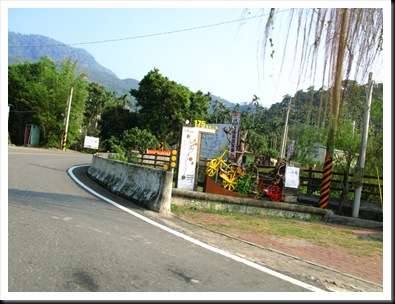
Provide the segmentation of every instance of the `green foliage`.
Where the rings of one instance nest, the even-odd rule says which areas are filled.
[[[9,97],[8,101],[12,106],[12,113],[9,120],[9,133],[13,143],[23,145],[24,128],[26,124],[36,124],[40,129],[40,145],[48,147],[60,147],[63,134],[65,130],[65,117],[67,113],[67,101],[72,87],[73,88],[72,103],[69,122],[67,141],[68,145],[80,141],[81,137],[78,130],[83,123],[84,102],[86,98],[86,82],[83,78],[85,75],[76,76],[77,62],[72,63],[71,59],[63,60],[59,68],[47,57],[42,57],[40,61],[36,63],[31,63],[27,62],[9,66]]]
[[[230,109],[226,106],[224,102],[221,102],[217,99],[213,100],[210,100],[210,104],[212,111],[211,115],[207,118],[208,123],[223,124],[231,123],[231,116],[232,114]]]
[[[129,155],[132,150],[137,150],[141,153],[145,153],[148,148],[154,147],[157,141],[156,137],[146,130],[141,130],[136,127],[129,130],[124,130],[120,137],[112,136],[109,139],[105,140],[103,144],[107,151],[109,151],[112,153],[117,153],[121,155]]]
[[[113,103],[107,103],[102,112],[100,121],[99,122],[100,136],[103,142],[103,148],[108,151],[110,148],[106,143],[108,139],[109,139],[113,136],[117,138],[120,138],[125,130],[129,130],[139,125],[140,118],[138,113],[132,112],[125,108],[121,105]]]
[[[379,176],[383,176],[383,148],[384,146],[383,133],[383,85],[381,82],[373,91],[370,116],[370,127],[369,129],[366,156],[365,172],[367,172],[371,175],[377,175],[377,170]]]
[[[158,69],[155,68],[144,77],[139,84],[139,88],[130,90],[130,94],[136,98],[139,109],[140,122],[141,122],[140,128],[149,130],[153,134],[160,140],[170,144],[175,144],[179,141],[181,126],[186,120],[193,121],[197,119],[201,120],[205,120],[209,106],[209,95],[204,95],[199,91],[195,93],[191,92],[188,88],[175,82],[160,74]]]
[[[92,136],[99,136],[98,122],[99,123],[100,116],[105,105],[110,99],[110,93],[106,92],[105,88],[97,83],[91,82],[88,86],[88,96],[85,104],[84,119],[84,124],[86,129],[85,131],[87,135]]]
[[[258,155],[261,154],[267,156],[268,150],[267,141],[266,137],[258,133],[253,130],[251,130],[248,134],[246,141],[248,145],[248,151]]]
[[[254,167],[250,166],[246,168],[246,174],[243,176],[239,177],[237,186],[235,190],[235,192],[236,192],[242,195],[247,196],[251,194],[252,189],[254,180],[252,179],[254,172],[255,174]]]
[[[292,137],[297,139],[295,147],[295,151],[291,158],[293,161],[298,162],[307,166],[307,167],[311,167],[314,165],[323,165],[318,163],[314,156],[315,155],[314,150],[315,145],[322,142],[326,136],[325,134],[327,131],[326,129],[322,130],[318,130],[313,127],[307,126],[306,125],[300,126],[300,124],[297,133],[290,132]]]
[[[140,129],[136,127],[134,128],[129,130],[125,130],[122,135],[121,140],[123,145],[126,149],[128,151],[134,150],[138,150],[141,153],[146,153],[147,149],[155,147],[155,144],[157,141],[156,137],[148,131],[146,130],[140,130]]]
[[[269,148],[263,151],[263,155],[268,156],[275,158],[279,157],[279,153],[280,155],[279,151],[272,149]]]
[[[338,129],[336,133],[335,139],[335,143],[336,149],[341,151],[334,153],[333,170],[340,173],[346,172],[350,172],[351,166],[356,165],[360,148],[361,136],[360,134],[356,134],[356,131],[352,119],[346,109],[343,108],[338,123]]]

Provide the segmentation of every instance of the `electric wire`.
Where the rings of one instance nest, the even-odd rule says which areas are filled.
[[[201,29],[213,27],[238,22],[259,18],[260,18],[268,14],[261,14],[255,16],[234,20],[218,23],[200,26],[182,29],[171,31],[142,35],[128,37],[112,39],[102,40],[87,42],[81,42],[65,44],[60,44],[38,45],[9,45],[8,48],[21,48],[42,47],[59,47],[72,46],[81,45],[96,44],[121,41],[136,39],[146,38],[150,37],[167,35],[172,34]],[[288,11],[288,9],[278,12],[281,13]]]

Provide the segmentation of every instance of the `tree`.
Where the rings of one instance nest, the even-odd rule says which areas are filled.
[[[40,145],[48,147],[60,147],[63,134],[65,130],[65,121],[67,109],[67,101],[71,88],[74,87],[70,117],[68,142],[72,144],[79,142],[81,136],[79,131],[83,121],[83,114],[84,102],[86,98],[86,82],[84,79],[85,74],[76,75],[76,69],[78,61],[72,63],[71,58],[63,60],[59,67],[47,57],[41,57],[40,61],[35,63],[26,62],[9,66],[9,98],[8,102],[13,106],[13,114],[9,121],[10,137],[15,144],[23,144],[23,139],[24,129],[26,124],[36,124],[40,129]]]
[[[120,139],[122,135],[125,130],[129,130],[135,127],[139,126],[139,114],[135,112],[131,112],[127,109],[126,109],[121,105],[114,103],[107,103],[102,112],[101,118],[99,121],[100,136],[102,141],[102,145],[105,150],[111,150],[111,146],[105,143],[109,140],[112,136],[116,138]]]
[[[146,152],[148,148],[152,148],[156,145],[155,144],[157,141],[156,137],[146,130],[141,130],[137,127],[136,127],[129,130],[125,130],[122,135],[121,140],[123,145],[126,149],[128,151],[134,150],[138,150],[141,153],[146,153]]]
[[[100,133],[98,128],[99,122],[104,106],[110,101],[112,97],[111,93],[107,92],[103,86],[97,83],[91,82],[88,86],[88,95],[87,99],[85,103],[84,120],[84,124],[86,129],[86,134],[90,136],[96,136]]]
[[[261,99],[256,95],[254,94],[253,98],[252,99],[251,103],[254,108],[253,113],[253,120],[252,124],[254,125],[256,112],[259,105],[258,99],[259,100]]]
[[[300,66],[299,81],[309,70],[314,79],[321,47],[323,48],[325,65],[323,70],[322,87],[327,80],[327,86],[330,90],[330,115],[326,157],[332,159],[336,133],[338,125],[339,111],[341,103],[341,79],[349,79],[353,70],[355,79],[366,79],[373,66],[382,59],[381,55],[383,36],[383,10],[379,8],[318,8],[316,9],[290,9],[289,28],[290,32],[295,11],[298,11],[298,23],[296,37],[296,50],[301,50],[299,64],[296,60],[296,51],[295,58],[296,66]],[[279,9],[271,8],[265,26],[263,38],[263,63],[265,59],[267,40],[273,47],[273,42],[271,37],[276,17]],[[325,207],[327,203],[320,200],[320,207]],[[302,45],[298,45],[300,36],[303,40]],[[284,47],[283,63],[285,56],[285,52],[288,48]]]
[[[231,116],[232,118],[231,110],[228,108],[226,106],[223,102],[218,101],[218,99],[214,100],[216,101],[210,101],[211,106],[212,110],[212,113],[208,119],[209,124],[210,123],[221,124],[231,123]]]
[[[383,162],[384,158],[383,149],[384,145],[383,132],[383,85],[381,82],[377,87],[373,89],[373,93],[371,106],[370,125],[368,138],[368,142],[365,161],[365,165],[364,172],[370,175],[376,175],[383,176]]]
[[[204,95],[199,91],[195,93],[191,92],[187,87],[170,80],[166,77],[160,74],[158,68],[151,71],[140,81],[138,89],[131,89],[130,94],[136,98],[139,116],[141,117],[140,122],[140,128],[149,130],[159,140],[167,143],[173,145],[178,143],[182,124],[187,120],[191,121],[198,120],[206,120],[209,104],[210,95]]]
[[[356,134],[355,126],[354,122],[346,110],[342,109],[341,114],[339,118],[339,126],[335,139],[336,143],[336,147],[339,151],[337,156],[335,153],[334,165],[335,171],[339,173],[343,173],[343,182],[342,191],[341,191],[337,210],[335,211],[339,214],[341,214],[343,205],[349,192],[349,176],[352,171],[352,166],[357,164],[358,155],[360,146],[361,138],[360,134]]]

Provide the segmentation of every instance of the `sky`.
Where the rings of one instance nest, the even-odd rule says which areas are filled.
[[[269,10],[263,8],[263,4],[270,8],[271,1],[233,1],[227,2],[183,1],[190,4],[181,6],[180,2],[122,1],[107,2],[53,1],[42,2],[36,1],[26,1],[24,5],[16,4],[11,5],[8,10],[8,30],[24,34],[37,34],[49,37],[71,46],[85,49],[103,66],[111,70],[121,79],[132,78],[141,81],[146,74],[156,67],[163,76],[187,87],[192,91],[208,92],[234,103],[251,102],[254,95],[258,95],[260,104],[266,107],[281,101],[286,94],[294,95],[300,89],[305,90],[312,85],[320,88],[320,83],[313,84],[311,79],[299,79],[297,67],[292,69],[294,60],[292,46],[281,71],[281,50],[284,46],[287,26],[276,27],[273,39],[277,53],[270,59],[270,48],[266,55],[265,66],[263,67],[262,45],[264,22],[267,18]],[[275,7],[280,7],[282,12],[279,16],[286,18],[289,8],[279,6],[277,1]],[[382,80],[381,70],[376,79]],[[245,3],[249,4],[246,10]],[[288,47],[294,44],[289,42]]]

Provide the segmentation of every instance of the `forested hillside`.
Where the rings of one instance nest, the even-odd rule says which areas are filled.
[[[48,37],[40,35],[26,35],[9,31],[8,36],[8,58],[9,64],[13,64],[26,61],[33,62],[38,62],[42,56],[46,56],[59,65],[62,60],[70,58],[74,61],[78,60],[77,73],[86,73],[89,81],[98,83],[103,86],[107,91],[114,92],[119,96],[126,94],[129,101],[135,103],[134,98],[129,93],[129,89],[137,89],[140,81],[132,78],[122,79],[118,78],[111,70],[100,65],[90,53],[83,49],[69,46],[63,43]],[[235,106],[230,102],[217,96],[213,95],[212,96],[225,104],[229,107]]]
[[[61,45],[46,51],[44,47],[38,48],[23,48],[24,45],[46,45],[60,44],[57,41],[37,35],[22,35],[10,32],[9,49],[9,98],[8,102],[11,106],[9,122],[9,129],[12,142],[21,144],[25,124],[37,124],[42,131],[41,144],[45,146],[60,147],[64,125],[65,105],[72,83],[78,83],[78,89],[74,88],[72,114],[72,123],[68,145],[77,149],[81,147],[84,135],[100,136],[102,149],[115,149],[121,151],[127,147],[133,149],[134,143],[141,148],[144,144],[135,142],[139,138],[151,138],[149,134],[143,135],[137,132],[144,130],[155,136],[155,140],[160,141],[166,140],[169,145],[176,143],[180,125],[187,120],[201,119],[209,123],[231,123],[232,113],[241,112],[240,132],[248,132],[247,140],[248,152],[276,157],[281,153],[283,140],[287,151],[292,140],[296,142],[292,160],[311,165],[317,162],[310,157],[316,145],[326,146],[327,142],[331,110],[330,89],[309,87],[307,91],[299,91],[292,95],[283,96],[281,101],[272,105],[269,109],[260,105],[258,96],[254,96],[251,101],[240,104],[233,104],[204,91],[192,92],[182,84],[170,80],[158,70],[148,71],[146,76],[140,81],[132,79],[120,80],[109,70],[100,66],[86,51]],[[358,156],[364,122],[363,120],[366,100],[366,84],[360,84],[351,80],[343,80],[341,102],[339,106],[338,128],[335,149],[347,151],[347,166],[355,162]],[[366,158],[366,170],[382,172],[383,148],[383,83],[374,85],[370,117],[368,151]],[[56,86],[58,79],[62,79],[63,87]],[[289,115],[287,129],[285,129],[287,111]],[[149,95],[151,90],[156,90],[156,95]],[[122,84],[122,92],[116,87]],[[86,80],[82,72],[89,76]],[[135,101],[132,105],[130,99]]]
[[[70,58],[74,61],[78,60],[77,73],[87,73],[89,81],[99,83],[105,87],[109,91],[114,91],[119,95],[128,94],[129,89],[138,87],[138,80],[132,79],[121,80],[110,70],[97,63],[94,57],[84,49],[72,47],[53,39],[40,35],[26,35],[13,32],[8,32],[8,56],[9,64],[13,64],[25,61],[34,62],[38,62],[42,56],[46,56],[59,65],[62,60]]]

